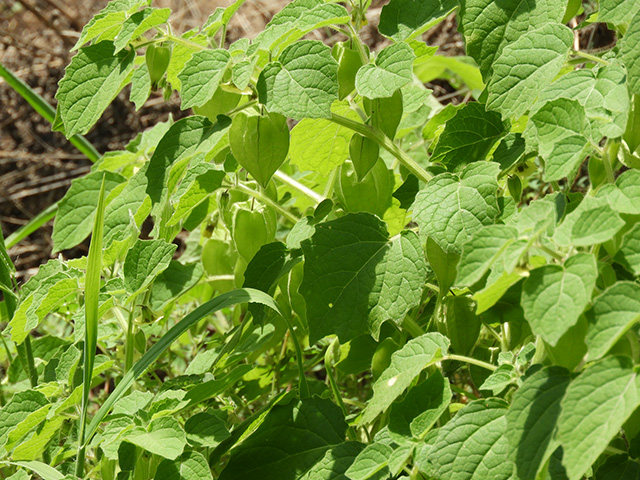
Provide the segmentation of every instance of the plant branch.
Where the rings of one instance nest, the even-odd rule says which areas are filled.
[[[473,358],[460,355],[453,354],[449,354],[441,358],[440,361],[450,360],[454,360],[459,361],[465,363],[472,364],[485,369],[492,371],[496,371],[498,367],[494,365]]]
[[[236,189],[248,194],[251,196],[272,207],[279,212],[288,219],[295,224],[301,219],[294,215],[286,209],[281,205],[265,195],[246,186],[242,184],[239,184],[230,188]]]
[[[573,50],[572,53],[574,55],[585,59],[595,63],[599,63],[605,65],[611,65],[611,63],[601,58],[594,55],[589,54],[585,52],[577,50]]]
[[[401,149],[388,137],[378,129],[355,121],[340,115],[332,113],[330,120],[335,123],[350,129],[372,140],[389,152],[412,173],[419,179],[426,183],[434,177],[426,171],[405,152]]]
[[[274,177],[293,188],[315,202],[315,203],[319,203],[323,201],[324,197],[291,177],[279,170],[277,170],[274,175]]]

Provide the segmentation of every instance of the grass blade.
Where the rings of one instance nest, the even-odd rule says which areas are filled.
[[[217,311],[235,304],[248,302],[253,303],[259,303],[267,306],[280,313],[278,306],[268,294],[254,289],[244,288],[225,293],[203,304],[190,313],[175,325],[134,364],[132,369],[127,372],[113,392],[105,401],[93,419],[86,432],[85,439],[85,446],[89,441],[101,422],[108,413],[115,402],[126,393],[133,383],[173,342],[193,325],[211,314]]]
[[[37,93],[27,84],[17,77],[0,62],[0,77],[4,78],[7,83],[30,104],[35,111],[53,125],[56,113],[54,108],[42,97]],[[80,135],[74,135],[69,140],[73,145],[91,161],[95,162],[100,158],[100,154],[90,142]]]
[[[25,225],[6,238],[6,248],[8,249],[15,245],[53,218],[56,214],[58,205],[55,203],[40,213]]]
[[[84,439],[87,411],[97,342],[99,294],[102,259],[103,224],[105,204],[105,182],[103,176],[99,197],[88,256],[87,261],[87,270],[85,280],[85,327],[84,350],[83,387],[82,407],[81,412],[78,455],[76,466],[76,475],[82,477],[84,472]]]

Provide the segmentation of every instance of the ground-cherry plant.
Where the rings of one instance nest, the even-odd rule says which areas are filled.
[[[87,258],[51,260],[19,289],[13,282],[11,261],[3,249],[0,275],[5,323],[0,424],[0,473],[15,480],[41,478],[278,480],[399,479],[447,480],[640,479],[640,169],[640,1],[602,0],[583,5],[574,0],[391,0],[381,9],[378,30],[389,41],[372,52],[359,37],[370,1],[293,0],[255,38],[226,43],[227,25],[244,0],[216,9],[201,28],[179,35],[172,31],[169,9],[153,8],[147,0],[113,0],[85,26],[59,87],[53,128],[92,151],[80,140],[121,90],[130,84],[130,98],[139,109],[155,88],[178,94],[189,117],[156,124],[121,150],[100,155],[89,174],[76,180],[55,209],[54,251],[64,251],[91,237]],[[421,40],[422,33],[455,12],[468,57],[443,57]],[[613,48],[592,53],[577,50],[579,31],[595,22],[606,23],[618,36]],[[444,77],[465,101],[442,105],[424,83]],[[306,35],[319,28],[340,32],[344,40],[329,46]]]

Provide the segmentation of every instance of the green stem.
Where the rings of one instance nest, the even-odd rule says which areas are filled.
[[[333,169],[332,169],[325,189],[323,193],[324,197],[327,198],[331,197],[331,196],[333,192],[338,173],[338,169],[337,167]]]
[[[315,203],[319,203],[323,201],[325,197],[322,196],[279,170],[277,170],[273,176],[309,198],[315,202]]]
[[[605,169],[606,174],[608,183],[615,183],[614,171],[614,167],[617,157],[620,145],[618,141],[614,140],[608,139],[603,150],[603,154],[602,158]]]
[[[208,48],[207,47],[187,40],[169,33],[166,33],[165,36],[168,39],[176,43],[180,43],[186,46],[200,50],[204,50]]]
[[[442,357],[439,361],[454,360],[459,361],[465,363],[472,364],[485,369],[492,371],[496,371],[498,367],[494,365],[473,358],[460,355],[452,354]]]
[[[135,304],[132,304],[128,317],[126,336],[125,351],[125,373],[129,371],[133,367],[134,353],[134,344],[135,338],[133,334],[133,328],[135,316]]]
[[[330,120],[337,124],[350,129],[372,140],[389,152],[412,173],[419,179],[427,183],[432,179],[432,175],[426,171],[405,152],[398,147],[391,139],[378,129],[361,123],[340,115],[332,113]]]
[[[0,63],[0,75],[8,84],[30,104],[33,109],[49,122],[53,124],[55,119],[56,113],[55,109],[42,97],[37,93],[33,89]],[[91,161],[95,162],[99,159],[101,155],[90,142],[80,135],[73,135],[69,140],[73,145]]]
[[[611,63],[599,57],[580,51],[573,50],[572,54],[590,61],[595,63],[599,63],[605,65],[611,65]]]
[[[229,111],[229,112],[225,115],[230,116],[236,113],[244,110],[251,107],[259,102],[255,99],[251,100],[246,103],[239,106]]]
[[[425,333],[421,326],[409,315],[406,315],[403,321],[402,325],[414,338],[422,335]]]
[[[27,335],[24,342],[21,344],[16,346],[17,351],[30,382],[31,387],[34,388],[38,385],[38,377],[32,350],[30,335]]]
[[[310,397],[310,393],[308,384],[306,379],[304,366],[303,363],[303,353],[293,327],[286,313],[283,317],[287,325],[291,338],[293,342],[296,353],[296,358],[299,372],[300,380],[300,386],[299,384],[300,394],[301,398],[306,398]]]
[[[300,219],[294,215],[286,209],[281,205],[265,195],[261,193],[251,189],[243,184],[239,184],[236,186],[231,187],[233,188],[242,191],[257,199],[266,204],[272,207],[279,212],[293,223],[297,223]]]
[[[349,415],[345,405],[333,372],[334,365],[333,364],[333,356],[330,351],[333,347],[333,343],[330,344],[325,353],[325,370],[332,390],[335,398],[342,411],[345,418]],[[349,426],[347,430],[347,436],[349,440],[354,441],[357,439],[356,433],[352,426]]]

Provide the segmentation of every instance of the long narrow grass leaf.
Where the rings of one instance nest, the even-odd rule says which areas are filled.
[[[171,344],[194,324],[217,311],[235,304],[248,302],[253,303],[259,303],[267,306],[280,313],[278,306],[268,294],[254,289],[244,288],[225,293],[203,304],[190,313],[175,325],[136,362],[131,370],[127,372],[113,392],[105,401],[93,419],[87,430],[85,437],[85,444],[89,442],[101,422],[108,413],[115,402],[126,393],[133,383]]]
[[[85,325],[84,348],[83,389],[82,407],[81,411],[79,440],[78,471],[82,475],[82,466],[84,454],[83,449],[86,419],[97,341],[100,280],[102,261],[102,245],[105,202],[105,181],[103,177],[100,191],[87,262],[87,269],[85,281]]]
[[[8,463],[19,466],[23,467],[32,471],[41,477],[45,480],[62,480],[66,477],[53,467],[44,463],[37,461],[16,461],[14,462],[8,462]]]
[[[12,247],[32,233],[54,217],[57,211],[58,206],[57,202],[44,210],[26,224],[21,227],[16,231],[7,237],[5,245],[7,249]]]

